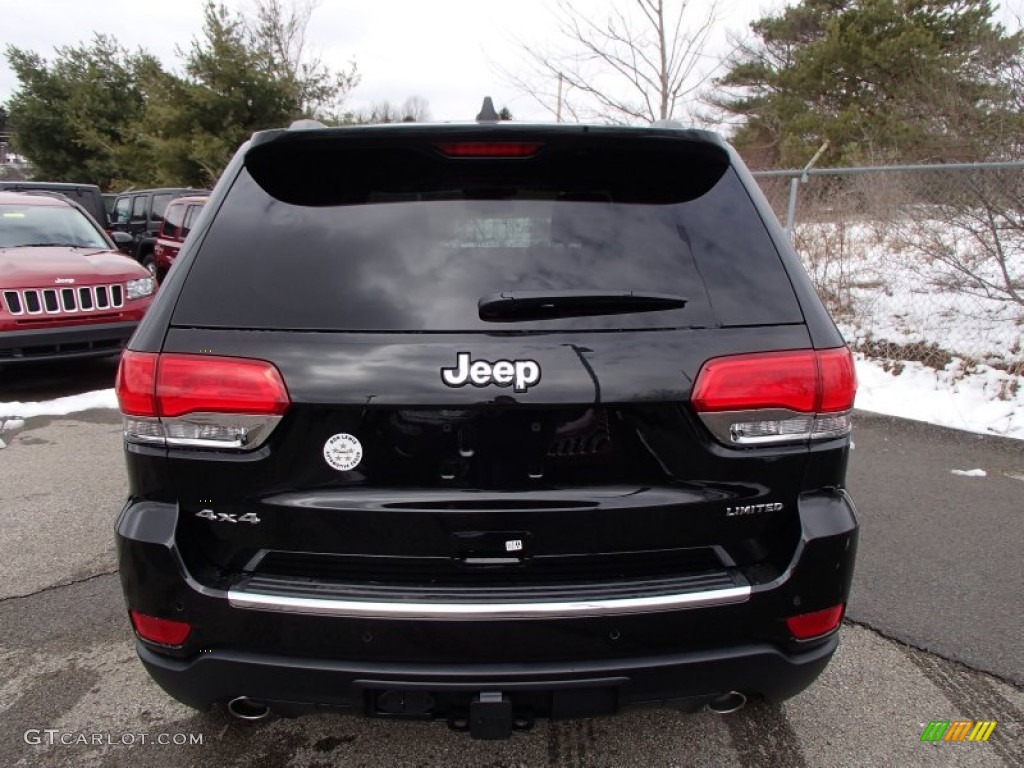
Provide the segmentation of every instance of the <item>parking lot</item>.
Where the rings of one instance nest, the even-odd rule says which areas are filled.
[[[221,712],[197,713],[175,703],[151,682],[137,661],[117,579],[111,524],[125,494],[119,418],[115,411],[95,410],[58,417],[32,417],[0,454],[0,660],[0,766],[272,766],[385,765],[720,766],[919,765],[1008,766],[1024,764],[1024,622],[1019,600],[1024,581],[1019,554],[1024,546],[1021,497],[1024,486],[1024,445],[862,414],[855,427],[850,483],[863,526],[853,595],[839,653],[816,686],[780,707],[755,703],[730,716],[650,710],[600,720],[544,723],[505,742],[479,742],[434,723],[363,720],[325,715],[244,726]],[[46,399],[111,385],[113,364],[103,362],[19,373],[17,381],[1,381],[0,402]],[[929,721],[997,721],[986,743],[920,742]],[[986,478],[961,477],[949,470],[985,467]]]

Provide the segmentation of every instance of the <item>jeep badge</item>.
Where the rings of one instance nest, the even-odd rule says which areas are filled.
[[[468,383],[476,387],[483,387],[493,384],[500,387],[512,386],[515,392],[523,393],[541,380],[541,370],[539,364],[532,360],[499,360],[493,363],[483,360],[471,360],[469,352],[458,352],[456,366],[448,368],[441,368],[441,378],[448,387],[462,387]]]

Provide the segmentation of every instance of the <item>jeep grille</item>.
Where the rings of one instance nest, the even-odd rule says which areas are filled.
[[[120,284],[54,288],[34,288],[3,291],[3,302],[10,314],[15,316],[28,315],[48,315],[95,312],[121,308],[124,304],[124,287]]]

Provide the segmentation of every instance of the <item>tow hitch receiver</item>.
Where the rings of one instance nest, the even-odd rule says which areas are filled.
[[[473,739],[493,740],[506,739],[511,736],[513,729],[513,716],[511,700],[503,696],[500,691],[484,691],[470,703],[469,731]]]

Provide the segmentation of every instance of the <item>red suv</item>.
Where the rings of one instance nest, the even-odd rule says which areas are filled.
[[[169,204],[153,250],[153,261],[145,263],[157,280],[162,282],[199,214],[209,198],[203,196],[189,196],[176,199]]]
[[[100,356],[120,353],[150,304],[156,285],[148,271],[129,257],[119,253],[113,241],[80,206],[55,193],[20,193],[0,191],[0,364],[56,358]]]

